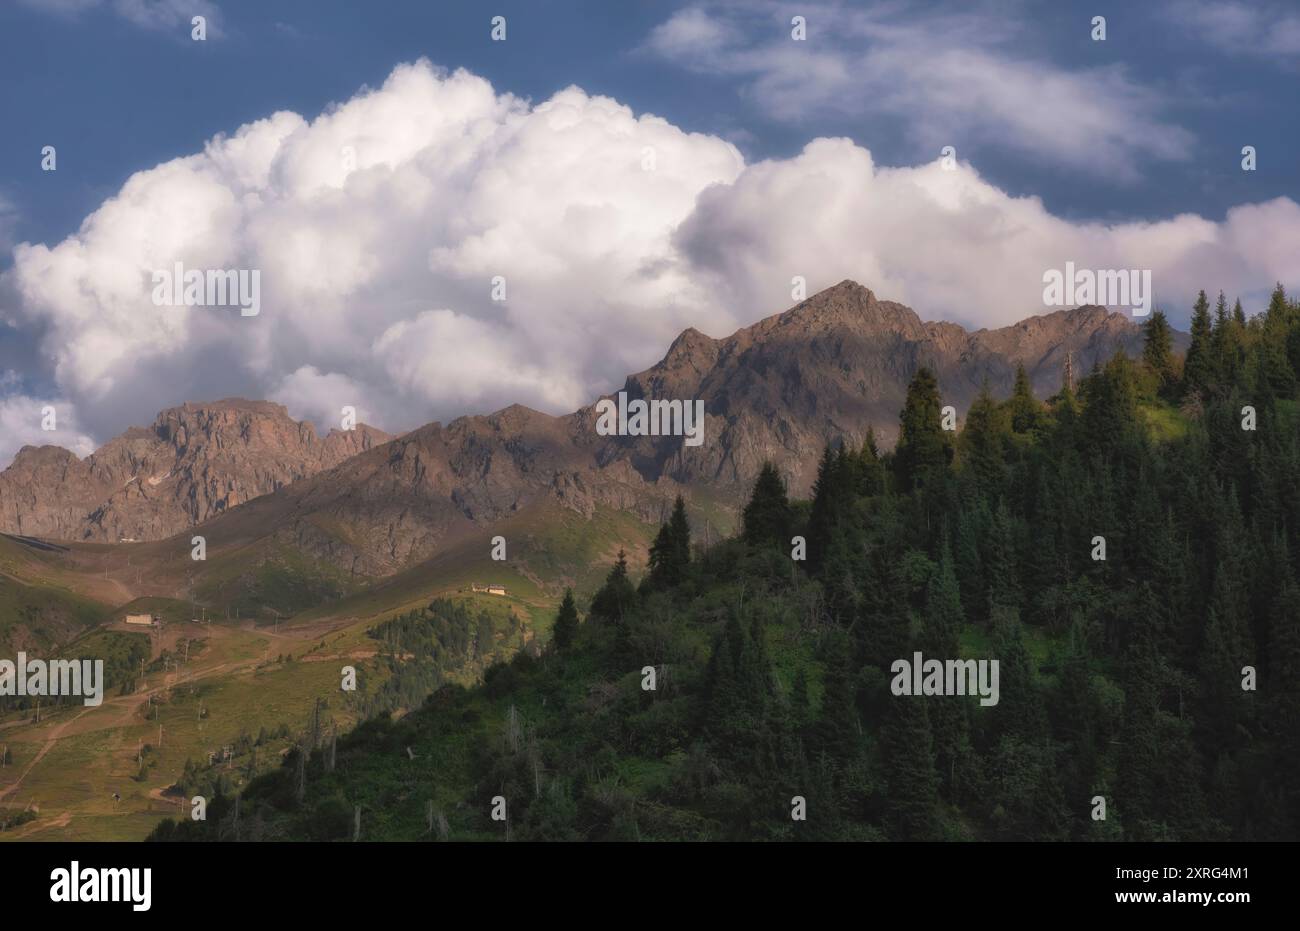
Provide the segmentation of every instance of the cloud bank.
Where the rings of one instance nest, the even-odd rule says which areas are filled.
[[[937,154],[947,144],[960,152],[975,145],[1010,150],[1112,180],[1137,181],[1140,160],[1176,161],[1188,159],[1194,143],[1191,133],[1161,117],[1162,96],[1133,78],[1125,67],[1064,62],[1031,53],[1040,44],[1006,5],[973,4],[956,12],[913,4],[882,4],[866,9],[825,2],[737,4],[715,0],[679,10],[652,31],[645,46],[653,54],[694,72],[722,75],[741,82],[743,93],[768,117],[797,125],[819,116],[851,117],[882,116],[898,118],[908,139]],[[801,16],[806,33],[803,42],[792,39],[792,13]],[[1086,36],[1088,18],[1079,27]]]
[[[1077,224],[1052,216],[1037,198],[1011,198],[967,164],[881,167],[866,149],[846,139],[815,139],[794,157],[747,164],[733,145],[571,87],[536,105],[496,90],[465,70],[448,74],[422,61],[397,67],[381,87],[365,90],[313,120],[284,111],[212,139],[201,152],[136,173],[60,244],[18,244],[1,286],[7,323],[40,342],[43,381],[58,387],[61,416],[101,442],[131,423],[148,423],[162,406],[233,395],[277,399],[323,428],[337,425],[342,406],[355,406],[363,419],[392,431],[517,402],[556,413],[576,408],[657,359],[685,326],[719,336],[791,305],[791,277],[806,277],[809,293],[850,277],[930,318],[993,327],[1042,311],[1042,272],[1073,260],[1079,267],[1152,268],[1157,303],[1180,308],[1200,286],[1249,295],[1300,279],[1300,207],[1289,198],[1239,206],[1219,222],[1191,214],[1154,222]],[[242,318],[236,308],[154,306],[150,274],[178,262],[187,268],[261,270],[261,314]],[[1,464],[32,431],[13,428],[0,443]],[[34,402],[19,394],[5,402],[6,417],[27,417]]]

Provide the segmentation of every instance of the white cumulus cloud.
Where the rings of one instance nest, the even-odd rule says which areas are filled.
[[[867,149],[846,139],[816,139],[796,156],[746,164],[733,145],[570,86],[538,104],[496,92],[486,80],[464,71],[444,72],[422,61],[397,67],[380,88],[366,89],[314,119],[282,111],[212,139],[201,152],[139,171],[62,242],[15,245],[12,268],[0,278],[0,316],[39,349],[41,383],[53,382],[81,432],[101,440],[171,404],[234,395],[278,400],[323,428],[336,425],[341,407],[354,406],[363,420],[393,431],[518,402],[555,413],[572,410],[658,359],[677,333],[690,325],[718,337],[790,305],[790,278],[805,276],[810,292],[849,277],[915,307],[923,316],[977,326],[1005,324],[1042,310],[1042,274],[1069,261],[1093,268],[1152,268],[1157,301],[1180,309],[1200,286],[1249,296],[1300,279],[1300,208],[1290,198],[1239,206],[1220,221],[1195,215],[1115,224],[1072,222],[1050,214],[1037,198],[1012,198],[964,163],[947,172],[937,163],[880,169]],[[260,273],[261,311],[247,318],[231,307],[158,307],[151,300],[151,275],[179,262],[188,270],[243,269]],[[25,412],[34,402],[11,385],[8,403]]]
[[[7,465],[23,446],[57,445],[70,450],[82,458],[96,449],[95,440],[77,428],[75,411],[67,404],[48,399],[37,398],[21,392],[9,393],[20,383],[17,374],[10,370],[0,373],[0,463]],[[47,430],[46,425],[55,428]]]

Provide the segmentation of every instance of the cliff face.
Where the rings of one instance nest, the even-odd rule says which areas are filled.
[[[149,430],[131,430],[83,461],[56,447],[26,448],[0,478],[0,531],[74,540],[158,539],[209,521],[212,533],[241,540],[271,535],[350,571],[383,576],[432,555],[458,534],[474,533],[542,502],[589,514],[599,505],[632,511],[653,522],[674,493],[706,492],[724,507],[741,505],[765,459],[775,461],[798,496],[808,494],[822,445],[842,438],[858,444],[872,426],[885,445],[893,442],[908,382],[922,364],[936,371],[945,402],[964,414],[986,380],[996,397],[1009,395],[1017,366],[1023,364],[1040,398],[1058,391],[1069,352],[1078,378],[1119,350],[1140,352],[1142,330],[1122,316],[1091,306],[1034,317],[1005,328],[972,332],[950,323],[925,323],[907,306],[877,299],[868,289],[848,280],[722,340],[685,330],[656,365],[625,380],[627,397],[704,402],[704,442],[686,447],[681,437],[599,435],[596,404],[559,418],[516,405],[493,414],[427,425],[395,439],[367,427],[318,439],[310,425],[294,422],[278,404],[241,401],[184,406],[163,412]]]
[[[928,366],[936,373],[944,399],[963,415],[986,380],[995,397],[1009,396],[1018,364],[1024,366],[1038,397],[1048,397],[1060,389],[1067,354],[1072,353],[1076,380],[1122,348],[1131,355],[1141,352],[1141,327],[1100,307],[1085,307],[1030,318],[1007,328],[969,332],[952,323],[925,323],[907,306],[877,299],[870,290],[847,280],[782,313],[717,341],[689,329],[679,337],[659,364],[626,380],[629,397],[703,398],[708,416],[705,443],[695,449],[652,438],[615,441],[618,452],[649,478],[668,477],[687,484],[749,485],[766,458],[781,466],[797,495],[809,492],[822,445],[840,438],[859,444],[870,425],[885,445],[893,444],[908,383],[919,367]]]
[[[175,534],[240,504],[328,468],[390,438],[385,433],[363,425],[352,431],[333,431],[322,440],[309,423],[294,421],[280,404],[230,399],[209,404],[187,404],[161,412],[150,428],[132,428],[83,460],[58,447],[24,447],[0,477],[0,531],[55,539],[115,542],[121,539],[157,539]]]

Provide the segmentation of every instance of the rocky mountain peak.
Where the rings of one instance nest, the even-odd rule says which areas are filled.
[[[908,306],[878,299],[870,289],[849,279],[720,340],[689,327],[677,337],[657,364],[626,379],[625,388],[634,397],[704,404],[703,442],[686,446],[681,435],[599,435],[592,406],[559,418],[516,404],[496,412],[425,425],[396,439],[364,426],[319,437],[310,423],[294,421],[280,404],[234,398],[170,408],[159,415],[151,429],[131,429],[84,460],[53,447],[29,448],[0,477],[0,530],[61,540],[153,539],[217,518],[224,527],[252,523],[272,528],[343,567],[381,575],[434,554],[450,535],[467,532],[549,500],[589,515],[599,504],[652,517],[677,489],[706,488],[720,504],[740,504],[765,460],[776,462],[796,495],[808,494],[821,447],[828,442],[860,443],[870,426],[885,445],[893,441],[908,382],[923,364],[936,373],[944,400],[963,414],[985,382],[999,395],[1009,394],[1017,366],[1024,366],[1040,398],[1058,390],[1067,356],[1080,374],[1122,349],[1133,355],[1141,350],[1141,328],[1100,306],[1054,311],[1006,327],[969,332],[958,324],[925,322]],[[324,528],[347,528],[343,537]]]
[[[333,431],[322,440],[309,422],[295,421],[281,404],[229,397],[215,402],[187,403],[159,412],[150,428],[131,427],[83,460],[57,447],[26,448],[0,476],[0,531],[61,539],[115,542],[120,539],[153,539],[177,533],[231,507],[328,468],[390,438],[386,433],[363,424],[350,431]]]

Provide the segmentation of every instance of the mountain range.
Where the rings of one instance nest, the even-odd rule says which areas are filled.
[[[421,427],[396,437],[365,425],[319,437],[311,423],[296,421],[277,403],[236,399],[185,405],[163,411],[149,428],[132,428],[83,460],[59,446],[24,447],[0,477],[0,532],[59,541],[110,543],[167,539],[203,524],[216,539],[251,539],[270,534],[344,571],[380,578],[433,556],[449,541],[473,534],[538,505],[557,506],[588,517],[600,506],[628,511],[653,524],[677,492],[734,514],[765,459],[778,464],[796,497],[808,493],[820,448],[828,442],[860,443],[871,427],[885,446],[894,440],[908,382],[921,365],[936,372],[945,402],[963,414],[985,383],[996,396],[1008,395],[1018,366],[1024,367],[1039,397],[1059,391],[1068,354],[1078,378],[1120,350],[1136,355],[1142,347],[1141,327],[1096,305],[1033,316],[1011,326],[970,332],[953,323],[924,322],[911,308],[879,298],[856,282],[845,281],[720,340],[686,329],[653,367],[628,377],[622,388],[630,399],[701,399],[706,413],[704,443],[694,448],[671,436],[600,436],[594,403],[562,417],[520,406]]]

